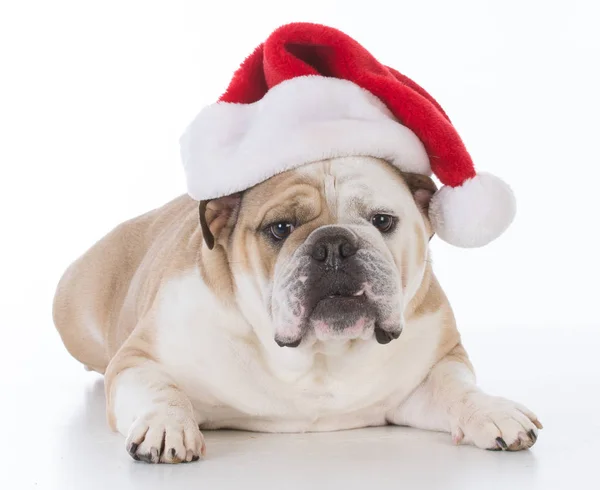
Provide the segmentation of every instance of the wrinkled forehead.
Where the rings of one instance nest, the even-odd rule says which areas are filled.
[[[321,188],[321,192],[325,202],[334,215],[340,216],[357,212],[358,214],[375,209],[382,211],[398,211],[412,204],[412,196],[400,173],[387,163],[381,160],[369,157],[346,157],[305,165],[297,170],[298,176],[303,176],[312,181]]]
[[[244,213],[246,218],[257,218],[273,208],[312,208],[311,210],[300,209],[300,212],[305,212],[311,215],[328,215],[331,222],[353,216],[362,216],[374,210],[401,214],[415,207],[411,194],[400,173],[387,163],[381,160],[369,157],[344,157],[307,164],[294,170],[275,176],[247,192],[244,201]]]

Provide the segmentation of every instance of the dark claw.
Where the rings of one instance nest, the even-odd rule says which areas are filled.
[[[139,461],[139,458],[136,452],[139,446],[139,444],[133,442],[127,447],[127,451],[132,458],[137,461]]]
[[[153,462],[152,458],[151,453],[148,453],[144,454],[138,454],[138,460],[141,461],[152,464]]]
[[[173,459],[174,459],[176,455],[176,451],[175,448],[170,448],[169,453],[170,457]]]
[[[497,445],[503,450],[508,450],[508,447],[506,443],[502,437],[497,437],[496,440]]]
[[[167,431],[163,432],[163,436],[162,438],[161,445],[158,456],[159,456],[159,460],[161,455],[163,455],[165,450],[166,436],[166,432]]]
[[[537,435],[536,435],[534,430],[530,430],[528,433],[528,435],[534,444],[537,440]]]
[[[193,456],[191,461],[194,462],[198,461],[201,458],[197,455],[195,455]]]

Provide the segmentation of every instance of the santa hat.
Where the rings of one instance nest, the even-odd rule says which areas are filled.
[[[189,196],[197,200],[206,200],[245,190],[277,174],[311,162],[342,156],[369,156],[383,159],[405,172],[436,176],[443,185],[432,198],[429,214],[436,233],[445,241],[460,247],[481,247],[499,236],[511,223],[515,214],[515,200],[510,187],[497,177],[486,173],[476,173],[472,160],[456,130],[439,104],[417,84],[397,71],[380,63],[356,41],[336,29],[309,23],[293,23],[279,28],[244,61],[218,102],[203,109],[189,126],[180,140]]]

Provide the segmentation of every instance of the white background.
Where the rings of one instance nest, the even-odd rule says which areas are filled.
[[[47,407],[91,382],[66,355],[51,323],[51,301],[56,283],[66,266],[117,223],[162,204],[185,191],[177,138],[202,105],[215,101],[242,60],[280,24],[292,21],[314,21],[340,28],[363,44],[381,61],[410,76],[434,96],[448,112],[479,168],[499,175],[512,185],[518,200],[517,220],[505,235],[482,250],[460,250],[435,239],[432,245],[436,270],[465,332],[475,332],[492,353],[513,364],[514,374],[536,365],[536,352],[558,347],[553,362],[569,365],[576,385],[582,372],[592,380],[591,394],[597,394],[599,369],[593,356],[582,358],[577,346],[599,342],[600,320],[598,316],[600,260],[598,185],[599,178],[600,51],[598,2],[593,0],[431,1],[220,1],[3,1],[0,5],[0,310],[0,386],[7,394],[0,409],[17,415],[25,402],[18,401],[27,392],[26,404]],[[524,354],[517,342],[526,331],[534,349]],[[23,453],[40,446],[29,427]],[[495,353],[492,347],[500,335],[509,352]],[[554,400],[554,387],[549,380],[541,399]],[[491,372],[490,379],[502,379],[502,371]],[[53,400],[35,398],[44,391]],[[57,378],[65,389],[57,390]]]

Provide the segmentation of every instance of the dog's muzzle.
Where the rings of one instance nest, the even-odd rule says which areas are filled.
[[[366,340],[374,336],[378,343],[385,344],[399,337],[402,328],[384,329],[377,297],[372,286],[377,270],[373,270],[372,264],[364,263],[368,254],[362,254],[360,241],[354,232],[347,228],[339,226],[326,226],[314,231],[305,244],[304,253],[309,259],[301,262],[306,264],[302,273],[305,278],[303,307],[307,313],[307,326],[293,338],[285,338],[274,337],[277,344],[283,347],[297,347],[308,330],[312,330],[317,339],[326,340],[338,338]]]

